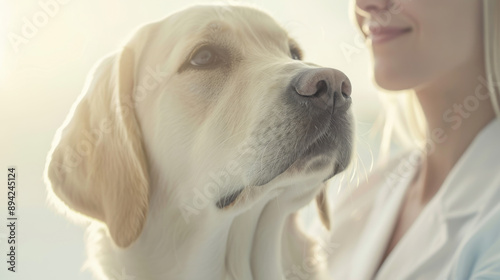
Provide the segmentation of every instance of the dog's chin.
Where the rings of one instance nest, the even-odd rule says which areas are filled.
[[[274,180],[283,175],[295,176],[295,175],[315,173],[322,174],[323,178],[318,178],[319,181],[323,182],[328,180],[345,169],[348,164],[350,159],[351,152],[348,148],[341,157],[336,156],[335,149],[331,148],[332,144],[325,144],[325,141],[318,141],[307,147],[296,160],[291,162],[285,170],[274,170],[274,172],[267,173],[265,178],[260,178],[255,180],[247,186],[241,186],[234,188],[234,191],[220,198],[216,203],[217,208],[223,209],[234,205],[242,193],[247,188],[260,188],[273,183]],[[331,168],[330,172],[325,178],[324,173],[325,168]]]
[[[312,173],[323,174],[317,176],[324,176],[324,170],[329,168],[330,173],[321,179],[323,182],[328,180],[337,174],[345,170],[350,161],[351,151],[347,149],[340,154],[337,149],[332,148],[332,143],[317,141],[311,145],[303,152],[302,156],[295,161],[288,170],[294,174],[308,174]]]
[[[325,168],[330,168],[331,172],[324,178],[322,178],[323,182],[330,179],[337,174],[345,170],[350,163],[352,151],[351,147],[352,137],[351,129],[349,124],[340,126],[331,120],[330,126],[326,129],[312,142],[305,145],[295,161],[291,163],[289,168],[285,172],[289,171],[295,173],[306,174],[313,173],[324,174]],[[346,113],[347,118],[351,116]]]
[[[301,149],[289,152],[294,156],[289,157],[287,162],[282,161],[279,165],[271,166],[264,168],[265,172],[261,172],[252,180],[247,185],[234,188],[234,191],[222,197],[217,201],[216,205],[220,210],[234,204],[235,202],[246,188],[254,188],[265,187],[279,177],[302,175],[311,175],[311,173],[316,173],[323,178],[318,178],[318,181],[323,182],[328,180],[337,174],[345,170],[350,162],[352,151],[351,147],[352,133],[350,123],[350,113],[344,112],[343,118],[349,120],[344,124],[340,124],[336,123],[333,116],[326,128],[310,143],[304,143]],[[324,175],[327,168],[331,171]]]
[[[260,180],[260,184],[251,184],[248,186],[243,186],[235,187],[233,192],[219,198],[216,203],[216,207],[220,209],[228,208],[240,202],[237,202],[243,192],[249,188],[254,189],[265,188],[273,184],[273,181],[277,180],[278,177],[302,175],[306,172],[310,174],[316,172],[322,178],[318,178],[318,182],[325,182],[337,174],[343,171],[346,164],[338,163],[331,157],[323,156],[319,156],[315,153],[311,153],[305,158],[301,158],[292,163],[284,172],[276,172],[276,175],[265,181]],[[325,176],[323,171],[327,168],[331,168],[330,173]],[[312,155],[316,154],[316,156]]]

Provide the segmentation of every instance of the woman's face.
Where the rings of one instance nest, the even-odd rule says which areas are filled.
[[[365,36],[367,45],[371,49],[373,57],[375,82],[381,87],[388,90],[396,90],[415,89],[429,85],[453,72],[458,67],[481,61],[483,43],[482,36],[482,0],[352,0],[355,5],[355,15],[358,26]]]

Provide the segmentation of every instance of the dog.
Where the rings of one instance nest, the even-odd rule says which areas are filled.
[[[171,279],[179,280],[218,279],[250,280],[305,279],[295,274],[294,267],[300,267],[311,254],[316,241],[303,232],[297,223],[297,211],[316,198],[324,225],[329,226],[324,191],[327,180],[347,168],[351,157],[353,130],[350,80],[342,72],[303,61],[300,46],[268,14],[253,7],[226,5],[198,5],[177,12],[159,21],[147,24],[138,29],[124,46],[98,63],[63,125],[57,132],[47,159],[45,176],[50,198],[72,217],[83,217],[89,220],[86,242],[88,258],[87,265],[98,279]],[[307,279],[323,278],[319,263],[307,272]]]

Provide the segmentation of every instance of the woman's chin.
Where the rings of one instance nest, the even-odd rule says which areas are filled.
[[[398,75],[399,73],[392,72],[388,73],[382,73],[375,71],[373,78],[375,85],[379,88],[383,90],[390,91],[399,91],[408,90],[416,87],[416,83]]]

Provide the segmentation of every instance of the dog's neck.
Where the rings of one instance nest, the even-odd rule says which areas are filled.
[[[104,273],[116,277],[133,276],[137,279],[187,279],[191,280],[206,279],[268,280],[285,279],[297,279],[294,271],[306,260],[311,257],[314,242],[305,236],[296,223],[297,216],[294,211],[313,199],[316,192],[312,191],[305,195],[301,193],[300,198],[292,203],[283,201],[292,190],[287,189],[285,193],[281,193],[276,197],[261,201],[250,209],[234,217],[228,216],[216,220],[204,217],[204,211],[200,211],[195,219],[187,222],[183,216],[180,207],[166,209],[165,205],[174,205],[176,198],[162,193],[156,188],[157,192],[152,195],[151,208],[146,225],[140,237],[131,247],[124,249],[116,248],[108,237],[94,239],[92,235],[105,235],[102,229],[93,232],[89,237],[99,242],[89,247],[99,248],[99,251],[91,252],[90,258],[97,258],[99,263],[109,264]],[[317,279],[311,273],[307,279]]]

